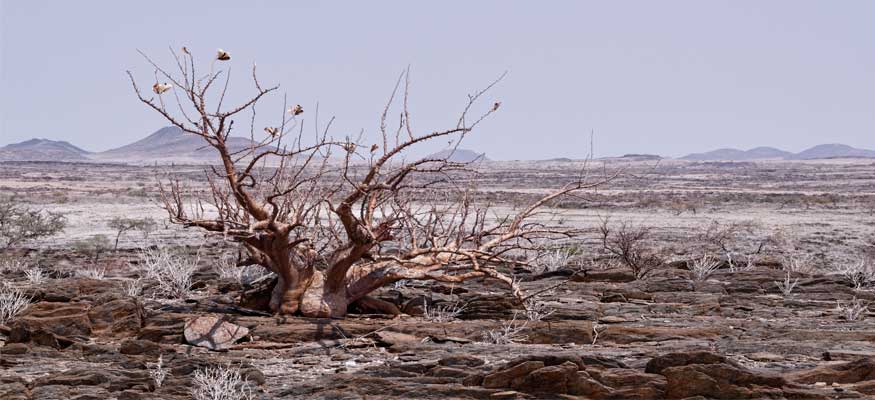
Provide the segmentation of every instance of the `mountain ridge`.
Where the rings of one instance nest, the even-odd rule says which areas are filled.
[[[848,145],[833,143],[817,145],[801,151],[794,153],[773,147],[760,146],[747,150],[741,150],[734,148],[723,148],[701,153],[692,153],[678,158],[682,160],[697,161],[742,161],[765,160],[806,160],[840,158],[875,158],[875,151],[871,150],[856,148]]]

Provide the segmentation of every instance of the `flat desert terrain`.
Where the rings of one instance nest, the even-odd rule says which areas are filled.
[[[140,166],[86,163],[8,162],[0,164],[0,192],[31,208],[64,214],[68,223],[63,232],[4,251],[0,273],[5,286],[17,288],[31,298],[29,308],[0,328],[0,399],[187,399],[195,371],[209,365],[234,366],[256,399],[513,399],[578,398],[582,399],[743,398],[808,399],[869,398],[875,396],[875,187],[875,161],[868,159],[738,162],[645,161],[621,158],[612,160],[487,162],[478,165],[472,201],[493,204],[493,219],[516,212],[523,205],[585,173],[594,177],[622,173],[605,185],[551,203],[540,217],[581,231],[546,254],[517,254],[534,259],[530,265],[505,268],[529,297],[524,305],[493,281],[481,279],[460,285],[427,281],[402,281],[379,290],[373,296],[397,306],[399,316],[352,308],[344,320],[273,315],[253,298],[271,288],[275,277],[256,266],[229,272],[224,258],[239,250],[222,237],[168,223],[155,183],[169,173],[201,186],[204,166]],[[192,260],[190,280],[184,296],[169,296],[147,262],[165,248]],[[110,222],[119,217],[155,221],[150,229],[125,231],[113,247],[117,232]],[[651,261],[636,271],[617,252],[624,234],[635,255]],[[210,337],[211,343],[199,343],[190,332]]]

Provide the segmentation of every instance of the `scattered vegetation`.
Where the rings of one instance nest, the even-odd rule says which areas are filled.
[[[706,254],[699,258],[696,258],[687,262],[687,268],[691,271],[693,280],[696,282],[702,282],[708,279],[721,265],[722,261]]]
[[[220,257],[214,268],[220,278],[230,279],[244,286],[248,286],[269,278],[274,275],[271,271],[259,265],[238,265],[237,258],[232,256],[227,255]]]
[[[251,400],[255,399],[255,394],[253,389],[248,380],[243,377],[239,368],[228,366],[209,367],[195,372],[193,376],[191,393],[194,400]]]
[[[156,221],[150,217],[136,219],[138,218],[131,218],[115,217],[109,221],[108,226],[117,231],[114,243],[113,249],[117,249],[120,237],[127,232],[132,231],[140,231],[143,235],[144,239],[148,238],[149,234],[156,229],[157,225]]]
[[[92,266],[82,269],[75,271],[75,276],[79,277],[100,280],[104,280],[106,272],[106,268],[93,265]]]
[[[791,278],[791,272],[787,271],[785,277],[783,281],[778,281],[774,282],[778,288],[785,297],[790,295],[798,284],[799,280],[798,278],[794,279]]]
[[[21,201],[16,197],[0,197],[0,249],[12,247],[33,240],[54,235],[62,231],[66,226],[66,218],[63,214],[30,209],[21,205]]]
[[[152,378],[156,388],[160,388],[165,380],[170,374],[170,371],[164,368],[163,361],[163,355],[160,355],[155,363],[147,363],[146,365],[149,372],[150,377]]]
[[[642,279],[665,264],[664,257],[648,242],[651,232],[650,227],[636,226],[627,221],[623,221],[615,228],[611,227],[608,219],[603,219],[599,229],[603,249],[617,258],[625,267],[629,268],[637,279]]]
[[[526,341],[529,337],[523,333],[527,327],[528,321],[524,320],[519,320],[516,312],[511,320],[503,321],[499,329],[489,330],[484,333],[484,341],[491,344],[504,345],[514,344]]]
[[[466,305],[457,303],[441,304],[428,304],[427,301],[423,308],[423,317],[427,320],[432,322],[441,323],[453,321],[457,319],[464,312]]]
[[[138,298],[142,295],[143,291],[143,283],[142,278],[133,279],[127,280],[123,282],[123,289],[126,296],[134,298]]]
[[[95,264],[99,261],[100,255],[112,249],[111,241],[104,235],[98,234],[85,239],[78,240],[73,242],[72,246],[76,252],[87,257],[92,264]]]
[[[837,304],[836,309],[845,320],[852,321],[861,320],[867,311],[868,311],[869,303],[861,299],[855,297],[848,302],[844,302],[837,300]]]
[[[144,272],[145,278],[156,280],[160,292],[167,298],[182,300],[188,298],[191,292],[192,276],[196,269],[201,256],[191,257],[183,256],[175,254],[165,247],[155,249],[142,249],[139,254],[139,264]]]
[[[43,284],[48,278],[47,274],[45,274],[44,270],[37,265],[28,268],[24,271],[27,280],[31,285],[36,286]]]
[[[861,258],[858,262],[848,262],[838,265],[837,272],[841,275],[857,290],[875,288],[875,264],[869,263],[865,258]]]
[[[22,312],[29,306],[31,299],[21,290],[4,283],[5,284],[0,284],[0,325],[4,325],[13,319]]]

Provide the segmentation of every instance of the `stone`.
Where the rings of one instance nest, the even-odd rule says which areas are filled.
[[[683,366],[691,364],[707,364],[730,363],[735,366],[736,364],[729,360],[724,356],[704,351],[697,352],[681,353],[670,353],[655,357],[648,361],[645,368],[645,373],[660,374],[666,368],[678,366]]]
[[[854,361],[819,366],[811,369],[789,374],[786,376],[791,380],[795,382],[809,384],[819,382],[848,384],[864,381],[875,380],[875,358],[861,358]]]
[[[485,361],[477,357],[472,356],[462,354],[464,355],[455,355],[443,358],[438,361],[438,365],[453,367],[475,367],[480,366],[485,364]]]
[[[578,367],[575,363],[567,362],[560,365],[546,366],[531,372],[518,383],[511,386],[515,389],[524,392],[533,393],[564,394],[568,392],[568,381],[575,379]]]
[[[666,377],[666,397],[672,399],[681,399],[696,396],[706,396],[721,399],[750,399],[768,397],[774,394],[782,394],[781,388],[787,385],[787,381],[783,377],[763,374],[758,374],[724,363],[714,364],[694,364],[665,368],[660,373]]]
[[[503,369],[485,376],[483,382],[482,386],[486,388],[509,388],[526,376],[531,372],[544,367],[544,363],[539,361],[526,361],[506,369]]]
[[[120,354],[133,355],[139,355],[143,354],[152,355],[158,355],[161,351],[159,344],[150,341],[133,339],[127,339],[121,342],[119,350]]]
[[[186,342],[193,345],[207,348],[211,350],[225,350],[231,347],[238,341],[249,335],[249,329],[245,327],[231,323],[222,319],[212,316],[203,316],[194,318],[186,322],[184,329],[184,334]]]

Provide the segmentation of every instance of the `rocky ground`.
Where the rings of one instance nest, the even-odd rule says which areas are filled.
[[[135,255],[121,252],[104,262],[114,266],[103,279],[71,278],[67,266],[78,262],[60,256],[57,251],[47,282],[27,289],[34,302],[25,313],[0,329],[0,399],[189,399],[193,373],[208,366],[227,365],[238,368],[256,390],[258,399],[375,399],[448,398],[471,399],[579,398],[583,399],[740,398],[814,399],[875,397],[875,314],[867,310],[858,321],[850,321],[837,310],[835,301],[875,300],[874,292],[855,290],[837,275],[797,274],[799,284],[790,295],[782,294],[775,283],[786,276],[776,265],[763,265],[747,271],[719,270],[704,282],[694,282],[685,268],[664,268],[645,280],[636,280],[625,270],[574,270],[569,268],[539,275],[517,271],[529,293],[544,292],[538,297],[540,309],[553,311],[540,321],[529,321],[521,306],[485,281],[462,287],[409,284],[383,290],[379,296],[398,305],[407,314],[396,317],[354,314],[343,320],[320,320],[296,317],[275,317],[242,305],[259,289],[221,278],[206,264],[195,275],[195,291],[188,301],[161,301],[148,281],[141,296],[126,295],[123,282],[138,275],[135,268],[124,267]],[[425,302],[441,305],[438,309],[462,308],[455,318],[422,315]],[[5,271],[4,280],[27,286],[22,271]],[[152,375],[160,358],[168,375],[159,387]]]
[[[0,171],[0,192],[16,194],[31,206],[64,213],[69,221],[64,234],[0,255],[0,263],[20,259],[43,267],[46,282],[32,284],[21,269],[0,267],[1,282],[22,289],[33,301],[24,313],[0,327],[0,399],[190,399],[196,375],[212,366],[238,369],[260,399],[526,399],[572,398],[591,399],[771,398],[780,399],[875,398],[875,291],[857,290],[833,268],[875,253],[875,199],[871,160],[851,163],[667,163],[637,166],[610,187],[557,205],[558,215],[588,232],[576,245],[586,260],[542,274],[527,270],[510,271],[528,293],[535,293],[536,316],[508,296],[505,288],[486,281],[463,286],[409,283],[382,289],[377,296],[398,305],[403,316],[372,315],[360,308],[341,321],[269,316],[255,299],[272,284],[269,279],[250,285],[219,275],[215,267],[221,249],[202,256],[187,300],[170,299],[140,270],[137,247],[201,245],[202,234],[169,226],[155,199],[155,167],[50,163],[5,163]],[[642,280],[611,262],[588,262],[600,254],[594,227],[605,217],[653,227],[650,243],[671,250],[673,262]],[[481,176],[481,197],[506,207],[525,202],[528,195],[560,185],[580,169],[579,163],[520,163],[493,166]],[[764,256],[751,270],[738,270],[725,263],[705,280],[696,281],[684,262],[707,246],[693,239],[716,221],[724,226],[751,221],[754,228],[737,232],[732,251],[747,255],[772,237],[793,237],[783,244],[770,240]],[[76,242],[100,234],[115,237],[108,223],[115,216],[154,218],[160,225],[147,239],[134,231],[121,237],[120,250],[105,252],[96,264],[75,248]],[[775,283],[786,280],[787,255],[810,261],[810,267],[789,276],[798,285],[787,295]],[[836,306],[855,300],[866,306],[852,322]],[[201,166],[180,166],[173,171],[193,180],[202,175]],[[81,271],[95,267],[107,270],[103,279],[83,278]],[[128,285],[142,277],[143,291],[131,296]],[[724,253],[708,243],[708,251],[717,258]],[[188,255],[202,252],[189,246]]]

